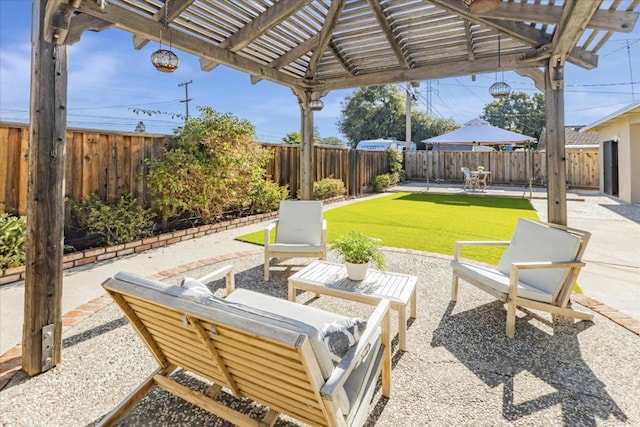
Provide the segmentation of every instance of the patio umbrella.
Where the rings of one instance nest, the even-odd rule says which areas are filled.
[[[423,140],[422,142],[445,145],[450,144],[460,144],[464,145],[477,144],[486,145],[509,144],[523,144],[535,140],[535,138],[493,126],[484,120],[477,118],[468,122],[462,127],[451,132],[435,137]]]
[[[487,145],[510,144],[524,144],[536,140],[532,137],[492,126],[487,121],[477,118],[468,122],[462,127],[451,132],[435,137],[423,140],[422,142],[436,144],[438,148],[438,167],[440,162],[440,146],[455,145]]]

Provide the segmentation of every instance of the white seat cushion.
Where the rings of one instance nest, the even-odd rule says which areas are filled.
[[[280,202],[278,223],[275,241],[276,244],[305,244],[317,246],[321,246],[322,220],[322,203],[319,201],[297,201],[287,200]]]
[[[570,262],[575,261],[581,240],[580,238],[565,231],[554,228],[541,223],[521,218],[518,221],[516,229],[510,243],[496,269],[508,277],[511,273],[511,264],[515,262]],[[520,282],[544,292],[552,295],[552,301],[556,299],[561,287],[569,273],[570,268],[554,268],[547,269],[521,270],[519,277]]]
[[[502,293],[508,293],[510,282],[510,277],[492,268],[477,265],[460,261],[452,260],[451,265],[454,271],[470,278],[478,281]],[[553,298],[553,294],[548,293],[520,281],[518,283],[518,297],[534,300],[547,303],[551,303]]]

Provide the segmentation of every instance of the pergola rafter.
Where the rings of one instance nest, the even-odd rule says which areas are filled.
[[[113,27],[132,33],[134,47],[138,49],[150,40],[159,40],[162,32],[175,49],[198,57],[204,71],[221,64],[249,74],[253,83],[265,79],[291,88],[301,107],[301,197],[311,198],[313,181],[313,113],[322,106],[320,100],[329,90],[442,78],[510,70],[532,78],[546,96],[548,202],[548,221],[560,224],[567,223],[564,148],[564,62],[588,69],[598,66],[598,51],[616,31],[631,32],[638,19],[639,0],[606,2],[593,0],[502,0],[497,8],[484,14],[473,14],[461,0],[132,0],[34,0],[29,176],[26,285],[25,290],[25,326],[23,332],[23,369],[32,376],[58,364],[61,352],[61,313],[64,161],[66,126],[67,45],[80,41],[83,31],[100,31]],[[501,37],[503,50],[496,48]]]

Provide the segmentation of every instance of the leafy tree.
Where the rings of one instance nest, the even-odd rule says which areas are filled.
[[[460,127],[459,124],[452,119],[442,119],[431,116],[424,112],[418,111],[412,113],[412,140],[417,143],[417,147],[420,149],[425,149],[424,145],[421,141],[450,132]]]
[[[291,132],[287,134],[281,140],[283,144],[296,145],[300,145],[302,137],[300,132]],[[320,142],[319,132],[317,127],[314,127],[314,139],[313,143],[316,144]]]
[[[283,144],[294,145],[300,145],[301,143],[301,136],[300,132],[291,132],[287,134],[281,140]]]
[[[345,142],[338,138],[334,136],[328,136],[330,137],[322,138],[320,141],[321,144],[335,146],[343,147],[346,145]]]
[[[545,99],[543,94],[537,93],[530,98],[528,94],[521,92],[511,93],[505,100],[498,100],[486,105],[481,118],[488,121],[492,125],[533,137],[538,139],[541,131],[545,123]]]
[[[355,147],[360,140],[384,138],[404,139],[405,131],[404,115],[405,103],[404,95],[396,85],[386,85],[382,86],[374,86],[356,90],[341,103],[341,116],[337,123],[338,127],[342,134],[346,136],[351,146]]]
[[[146,128],[144,123],[143,121],[139,121],[136,126],[134,131],[139,133],[143,133],[146,132]]]
[[[349,140],[350,146],[355,147],[360,140],[383,138],[391,138],[404,141],[406,136],[406,102],[404,93],[395,85],[385,85],[356,90],[353,94],[345,99],[342,104],[342,115],[337,125],[341,131]],[[433,117],[424,112],[412,110],[412,140],[418,143],[422,140],[454,130],[460,126],[451,119],[441,119]]]

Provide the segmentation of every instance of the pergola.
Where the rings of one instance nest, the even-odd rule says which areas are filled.
[[[23,368],[30,376],[49,369],[61,361],[61,315],[67,79],[67,46],[79,41],[84,31],[100,31],[114,26],[132,34],[133,47],[140,50],[149,40],[170,39],[174,49],[199,57],[204,72],[222,64],[247,73],[255,84],[263,78],[291,88],[299,102],[301,114],[301,198],[311,199],[313,180],[313,113],[322,107],[321,98],[331,90],[495,72],[499,67],[531,77],[546,97],[548,188],[548,220],[562,225],[567,223],[564,145],[564,68],[566,61],[587,69],[597,67],[598,51],[616,31],[631,32],[637,20],[638,0],[363,0],[34,0],[29,163],[29,176],[25,314],[22,349]]]

